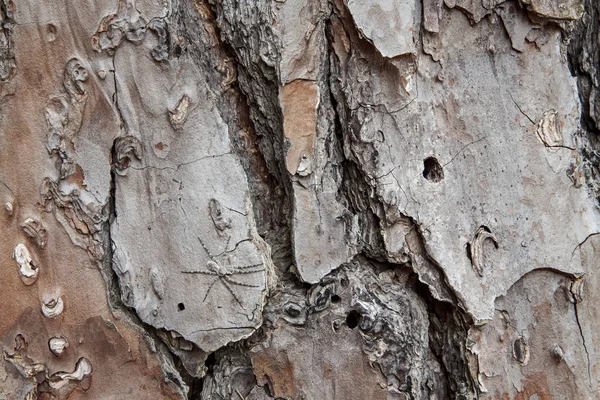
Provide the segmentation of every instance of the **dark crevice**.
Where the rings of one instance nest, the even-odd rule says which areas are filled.
[[[578,133],[578,150],[580,159],[575,168],[580,170],[581,178],[575,174],[574,183],[578,185],[585,183],[596,202],[596,206],[600,208],[600,36],[600,3],[594,0],[584,0],[584,12],[582,18],[574,23],[566,34],[568,42],[567,51],[567,59],[572,76],[576,76],[581,108],[580,124],[582,131]]]
[[[476,385],[470,373],[467,358],[467,332],[474,322],[462,308],[459,301],[448,284],[444,271],[427,253],[424,240],[417,222],[409,216],[402,216],[409,221],[415,231],[420,250],[439,275],[440,285],[444,287],[451,302],[440,301],[434,298],[431,287],[419,280],[416,269],[414,282],[416,292],[426,301],[429,313],[429,338],[431,351],[440,362],[451,398],[466,399],[473,395],[477,396]],[[368,175],[347,151],[353,145],[347,141],[352,139],[352,122],[347,121],[352,116],[347,114],[349,109],[345,104],[344,92],[340,85],[336,72],[338,68],[332,47],[333,33],[329,23],[326,31],[328,36],[330,67],[329,65],[331,102],[335,112],[335,127],[336,137],[343,156],[342,167],[343,181],[340,197],[352,214],[358,215],[363,233],[361,241],[365,255],[379,261],[389,261],[381,232],[379,228],[386,223],[381,216],[385,214],[386,205],[375,194],[375,189]],[[423,175],[436,183],[443,179],[443,169],[436,159],[425,159]],[[347,319],[348,326],[354,325],[355,315],[350,313]],[[411,265],[393,264],[405,268]]]
[[[237,155],[246,173],[258,234],[271,246],[273,262],[279,267],[279,272],[283,272],[292,263],[289,194],[291,189],[288,180],[284,178],[286,173],[281,154],[277,149],[282,147],[282,119],[278,105],[278,84],[273,78],[276,73],[264,74],[268,66],[253,67],[258,71],[248,71],[248,66],[243,62],[244,57],[239,54],[239,49],[221,32],[225,23],[222,14],[221,4],[202,1],[195,5],[181,2],[174,17],[177,22],[176,27],[180,36],[186,39],[183,50],[206,74],[206,82],[217,96],[218,108],[228,127],[232,151]],[[224,62],[230,63],[231,68],[238,77],[234,80],[227,79],[226,86],[223,85],[222,66]],[[267,115],[257,99],[258,94],[272,102],[269,108],[272,112]],[[254,86],[260,86],[260,90],[254,90]],[[206,34],[213,31],[214,37]]]
[[[213,351],[207,358],[205,364],[207,370],[207,375],[211,375],[213,374],[216,362],[216,355]]]
[[[15,24],[13,17],[13,4],[4,0],[0,0],[0,83],[0,101],[3,96],[9,94],[5,92],[3,86],[15,76],[16,64],[14,50],[13,28]]]
[[[359,216],[360,225],[363,230],[363,236],[360,240],[363,247],[362,251],[369,257],[382,261],[389,261],[380,227],[387,223],[382,217],[385,213],[386,204],[376,196],[372,181],[358,163],[352,159],[351,155],[343,153],[343,181],[340,197],[346,199],[345,204],[352,214]],[[330,84],[331,102],[334,107],[334,116],[336,137],[341,149],[351,148],[352,143],[347,143],[352,140],[352,124],[345,121],[348,117],[342,89],[338,87],[339,83],[334,75],[337,68],[332,48],[332,35],[330,24],[327,29],[329,47],[330,71]],[[442,284],[456,305],[458,302],[446,279],[445,273],[435,260],[427,253],[423,236],[419,229],[419,225],[415,219],[406,215],[400,215],[409,222],[417,236],[419,246],[425,257],[437,272],[438,277],[444,280]],[[345,126],[349,130],[344,130]]]
[[[469,365],[466,357],[468,330],[474,325],[471,317],[459,307],[449,303],[436,300],[432,295],[427,285],[421,282],[415,274],[414,284],[416,292],[424,299],[428,307],[429,323],[429,344],[432,352],[438,360],[444,372],[444,376],[453,399],[468,399],[470,394],[478,395],[476,389],[477,385],[469,371]]]
[[[599,89],[600,79],[600,39],[597,35],[600,31],[600,4],[594,0],[584,0],[584,13],[581,19],[575,22],[572,28],[567,35],[568,42],[567,53],[567,59],[572,75],[576,77],[581,107],[581,126],[588,133],[596,136],[600,135],[599,122],[595,119],[595,115],[600,111],[600,99],[591,100],[591,93]]]

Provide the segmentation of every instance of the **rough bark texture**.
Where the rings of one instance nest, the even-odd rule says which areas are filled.
[[[16,399],[496,399],[594,399],[600,391],[600,185],[600,6],[596,0],[80,0],[76,1],[0,0],[0,348],[0,399]]]

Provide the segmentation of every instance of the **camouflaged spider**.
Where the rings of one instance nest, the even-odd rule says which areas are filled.
[[[216,277],[210,284],[208,289],[204,297],[203,302],[205,301],[214,285],[220,281],[242,308],[245,308],[238,297],[233,290],[231,285],[252,288],[260,288],[260,285],[253,285],[237,281],[232,278],[233,275],[251,274],[265,271],[263,264],[258,264],[242,266],[230,265],[223,266],[216,258],[235,250],[239,243],[231,250],[227,250],[230,240],[228,241],[224,251],[216,255],[212,255],[200,238],[198,239],[203,248],[210,258],[207,262],[205,270],[189,271],[180,271],[185,274],[195,274],[212,275]]]

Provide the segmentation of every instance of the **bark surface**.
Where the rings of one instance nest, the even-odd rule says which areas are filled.
[[[600,390],[600,229],[600,6],[596,0],[60,0],[0,0],[0,399],[571,399],[595,399]]]

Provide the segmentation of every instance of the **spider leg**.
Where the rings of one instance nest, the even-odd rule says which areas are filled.
[[[181,273],[188,274],[196,274],[213,275],[218,275],[217,273],[209,271],[204,271],[198,270],[200,271],[181,271]]]
[[[232,270],[231,275],[238,274],[249,274],[253,273],[262,272],[266,270],[264,268],[248,269],[242,270],[238,270],[234,268],[232,268]]]
[[[227,276],[223,276],[222,278],[229,283],[234,284],[240,286],[254,288],[259,288],[262,286],[258,285],[253,285],[237,281]]]
[[[240,244],[251,241],[252,239],[249,238],[245,239],[242,240],[236,243],[234,247],[230,250],[227,250],[231,237],[229,237],[228,243],[224,251],[218,255],[224,255],[222,254],[230,253],[236,250]]]
[[[203,299],[203,302],[205,302],[207,297],[210,292],[210,291],[217,281],[221,280],[220,279],[218,276],[217,278],[215,278],[209,286],[209,287]]]
[[[235,269],[239,270],[255,268],[259,267],[263,267],[263,264],[261,263],[259,264],[250,265],[242,266],[231,266],[229,267]]]
[[[216,257],[218,257],[224,254],[230,252],[227,250],[231,241],[231,236],[229,236],[225,247],[223,251],[215,256]]]
[[[214,257],[207,248],[203,242],[200,238],[199,236],[198,239],[200,243],[205,251],[209,256],[210,258],[214,260]]]
[[[236,301],[241,307],[245,309],[241,302],[237,296],[227,282],[228,282],[228,279],[227,278],[223,276],[224,277],[219,277],[223,279],[220,279],[223,284],[232,295]]]

